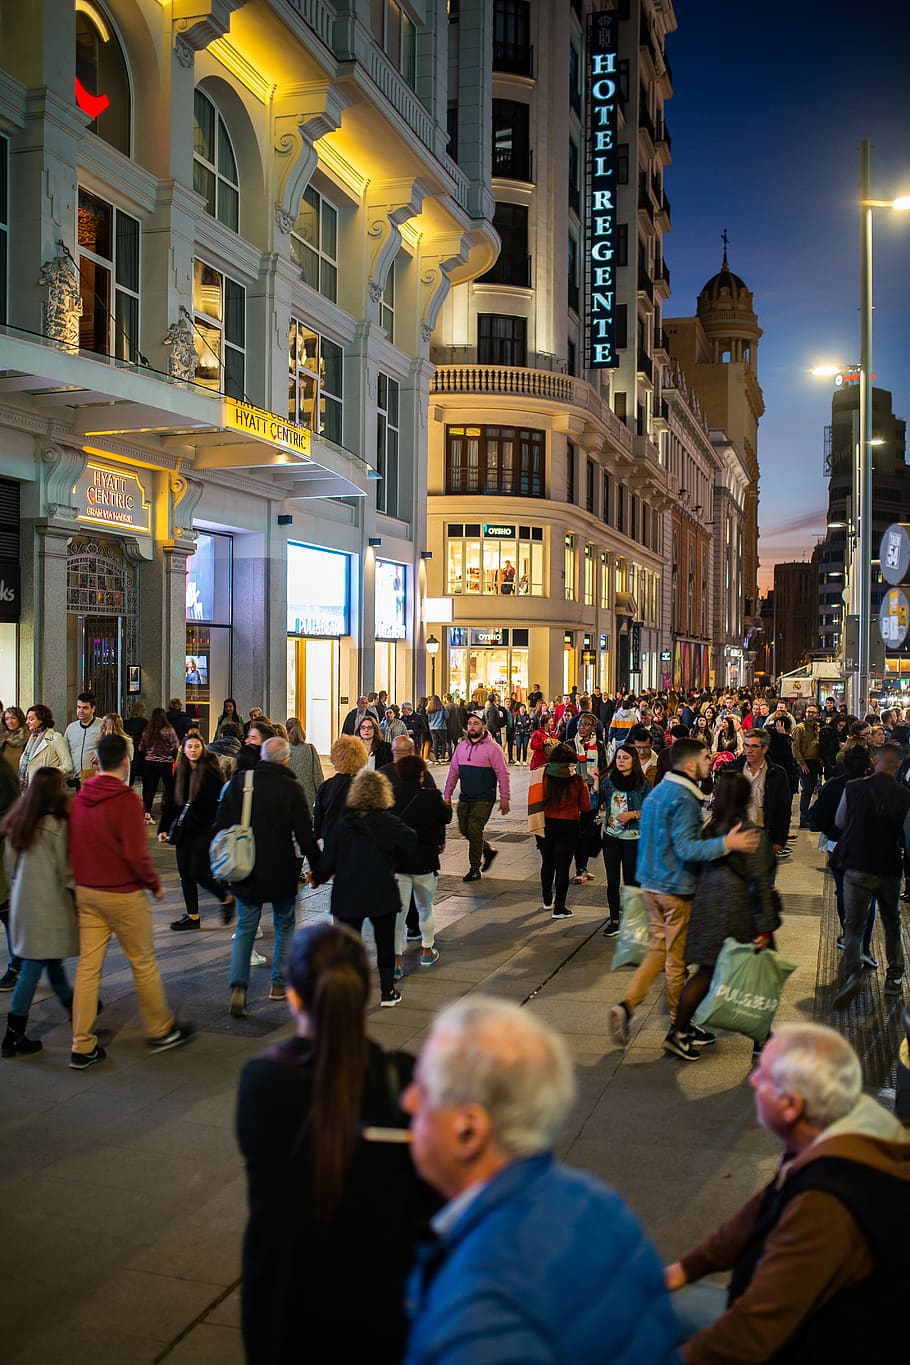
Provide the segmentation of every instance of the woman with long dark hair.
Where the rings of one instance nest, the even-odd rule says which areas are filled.
[[[766,834],[762,829],[758,849],[752,854],[733,852],[714,862],[699,864],[699,877],[691,909],[685,961],[697,969],[687,980],[677,1007],[675,1025],[664,1039],[664,1049],[685,1060],[696,1060],[701,1056],[698,1043],[714,1039],[692,1025],[693,1014],[709,991],[718,955],[726,937],[732,937],[741,943],[754,943],[757,952],[768,946],[779,923],[776,900],[772,892],[775,860]],[[715,779],[711,819],[703,830],[703,838],[723,836],[739,825],[745,831],[759,829],[748,816],[752,784],[741,773],[723,772]]]
[[[550,912],[554,920],[571,918],[574,912],[566,906],[571,863],[577,846],[582,815],[590,811],[590,798],[587,784],[577,771],[577,754],[571,746],[558,744],[550,750],[543,774],[542,797],[543,831],[536,834],[537,847],[541,857],[542,910]]]
[[[651,789],[642,769],[637,751],[631,743],[618,748],[601,784],[600,803],[604,816],[602,854],[605,868],[609,919],[604,931],[604,937],[613,937],[619,933],[621,909],[620,885],[637,886],[636,871],[641,812],[643,804]]]
[[[728,752],[737,757],[743,753],[743,744],[741,728],[736,717],[732,712],[724,716],[715,729],[713,742],[711,748],[713,754]]]
[[[160,781],[163,785],[163,793],[158,833],[166,832],[169,827],[173,800],[173,766],[179,750],[178,736],[168,720],[166,711],[161,706],[152,709],[151,715],[140,740],[137,755],[141,763],[143,804],[146,824],[153,824],[152,808]]]
[[[371,715],[366,715],[361,718],[357,734],[367,750],[367,761],[366,766],[371,769],[378,769],[392,762],[392,754],[390,744],[384,740],[379,723]]]
[[[26,726],[26,718],[24,713],[17,705],[6,707],[2,714],[2,728],[0,728],[0,747],[2,755],[15,774],[18,773],[22,751],[27,741],[29,732]]]
[[[221,714],[219,716],[216,723],[216,734],[223,723],[230,723],[244,726],[244,718],[238,711],[236,703],[233,698],[226,698],[223,702]]]
[[[169,926],[175,932],[198,930],[201,926],[198,891],[199,885],[220,902],[222,924],[229,925],[234,917],[236,905],[227,885],[219,882],[212,876],[209,852],[213,825],[223,783],[223,778],[217,756],[209,751],[198,734],[188,734],[184,739],[174,778],[175,817],[169,832],[159,832],[158,841],[173,843],[185,906],[185,914]]]
[[[42,1050],[42,1042],[26,1037],[28,1015],[41,974],[46,971],[51,986],[64,1008],[71,1013],[73,992],[62,965],[64,959],[78,954],[79,946],[72,871],[69,859],[69,801],[60,768],[42,767],[33,772],[27,788],[3,820],[2,830],[6,837],[6,862],[10,885],[10,940],[21,965],[7,1020],[7,1031],[0,1049],[4,1058],[32,1055]]]
[[[286,992],[296,1034],[247,1064],[240,1080],[236,1130],[248,1177],[249,1217],[243,1245],[242,1328],[248,1365],[297,1365],[304,1340],[307,1358],[392,1365],[402,1358],[405,1339],[404,1288],[414,1249],[431,1206],[429,1194],[416,1176],[407,1149],[407,1122],[398,1098],[410,1080],[414,1061],[402,1053],[386,1053],[366,1036],[365,1015],[370,993],[370,974],[362,940],[340,925],[317,923],[298,931],[290,953]]]

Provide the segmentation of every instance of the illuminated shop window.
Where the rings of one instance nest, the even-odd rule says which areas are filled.
[[[300,269],[304,282],[332,301],[337,301],[337,273],[338,210],[316,190],[309,186],[302,196],[298,216],[291,234],[291,258]]]
[[[99,6],[87,0],[75,0],[75,19],[76,41],[74,94],[77,106],[92,119],[88,129],[125,155],[130,156],[131,101],[128,71],[120,45],[108,18]]]
[[[336,444],[342,444],[343,376],[343,348],[329,339],[318,335],[305,323],[292,317],[289,338],[289,419],[325,436]]]
[[[447,528],[447,571],[448,593],[511,596],[544,595],[543,567],[544,532],[542,527],[482,524],[449,524]]]
[[[233,231],[238,231],[239,215],[239,183],[236,159],[225,123],[212,101],[198,88],[194,95],[194,190],[205,198],[207,212]]]
[[[140,232],[138,221],[80,186],[77,220],[78,263],[83,310],[80,320],[80,347],[134,363],[139,362],[139,266]]]
[[[198,258],[194,263],[193,303],[194,309],[194,337],[197,359],[195,383],[241,400],[245,395],[245,292],[244,287]]]

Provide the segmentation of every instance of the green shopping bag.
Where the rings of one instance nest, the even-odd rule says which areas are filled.
[[[637,966],[645,957],[650,937],[648,918],[642,891],[637,887],[623,885],[621,892],[622,915],[619,935],[616,939],[616,947],[611,970],[627,965]]]
[[[769,1035],[785,981],[797,967],[770,948],[757,953],[753,946],[728,937],[724,942],[716,963],[709,992],[694,1014],[694,1022],[701,1026],[707,1025],[746,1035],[762,1045]]]

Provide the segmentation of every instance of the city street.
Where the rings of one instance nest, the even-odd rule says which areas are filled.
[[[33,1009],[30,1032],[45,1043],[41,1056],[2,1062],[3,1359],[10,1365],[65,1359],[69,1365],[240,1365],[243,1355],[238,1325],[240,1246],[245,1214],[245,1182],[233,1135],[234,1096],[242,1064],[287,1029],[285,1006],[267,1003],[269,971],[253,969],[247,1020],[234,1020],[227,1013],[230,930],[221,927],[214,903],[203,902],[204,933],[173,935],[167,925],[181,910],[171,849],[153,847],[169,893],[154,909],[156,945],[169,994],[181,1017],[194,1020],[199,1033],[191,1046],[157,1057],[146,1055],[129,974],[119,950],[112,950],[103,985],[106,1062],[81,1075],[69,1070],[70,1034],[57,1001],[44,995]],[[611,1182],[634,1206],[663,1255],[675,1258],[768,1177],[778,1145],[756,1125],[750,1087],[751,1042],[728,1034],[694,1067],[664,1056],[660,1046],[667,1024],[659,986],[635,1016],[632,1045],[622,1053],[608,1036],[608,1007],[621,997],[624,976],[609,972],[614,946],[600,934],[605,915],[603,867],[593,885],[569,891],[575,919],[555,923],[540,910],[537,854],[524,822],[527,770],[513,768],[513,812],[490,823],[498,858],[481,885],[462,887],[466,847],[456,832],[450,836],[439,883],[439,964],[421,970],[412,944],[399,1008],[371,1011],[371,1032],[383,1044],[416,1051],[436,1009],[474,990],[491,991],[527,1005],[565,1033],[578,1066],[579,1098],[559,1155]],[[778,946],[798,967],[788,983],[779,1018],[827,1021],[837,959],[833,895],[814,836],[803,830],[779,876],[786,916]],[[862,1054],[873,1094],[890,1085],[900,1003],[882,997],[883,970],[841,1023]],[[301,897],[300,922],[328,913],[328,893],[320,890]],[[257,947],[271,955],[271,928]],[[884,960],[878,929],[875,955]]]

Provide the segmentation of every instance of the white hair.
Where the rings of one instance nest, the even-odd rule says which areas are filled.
[[[848,1041],[830,1027],[812,1024],[790,1024],[776,1029],[768,1049],[770,1054],[763,1068],[779,1093],[796,1095],[803,1099],[806,1122],[823,1130],[847,1115],[857,1103],[862,1093],[862,1069],[857,1055]]]
[[[420,1061],[421,1083],[433,1108],[443,1108],[471,1102],[482,1106],[490,1117],[494,1140],[506,1155],[515,1160],[549,1151],[564,1126],[575,1097],[573,1066],[563,1039],[530,1012],[504,1000],[474,994],[447,1008],[437,1017]]]
[[[288,762],[290,755],[290,746],[287,740],[280,736],[276,736],[266,740],[261,749],[261,758],[265,761],[280,764],[284,764]]]

